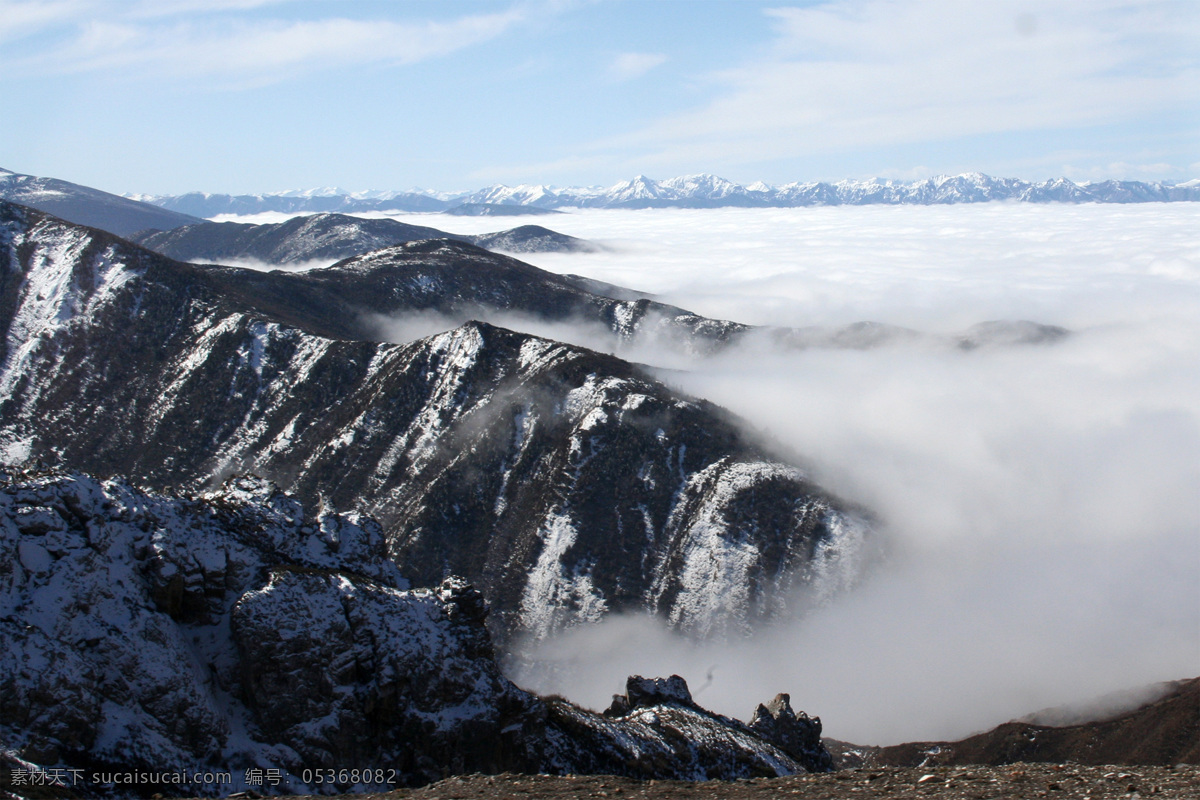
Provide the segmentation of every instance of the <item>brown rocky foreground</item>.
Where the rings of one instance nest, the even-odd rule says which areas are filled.
[[[358,800],[529,800],[537,798],[646,798],[650,800],[767,800],[792,797],[819,800],[854,798],[923,798],[929,800],[982,800],[996,798],[1049,798],[1055,800],[1122,798],[1200,798],[1200,765],[1117,767],[1018,763],[996,767],[978,766],[922,768],[886,767],[733,782],[640,781],[611,776],[479,775],[454,777],[417,789],[354,797]]]

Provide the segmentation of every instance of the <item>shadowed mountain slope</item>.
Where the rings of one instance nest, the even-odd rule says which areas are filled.
[[[596,249],[591,243],[537,226],[529,225],[493,233],[477,235],[457,235],[429,227],[406,224],[392,219],[367,219],[331,213],[295,217],[282,223],[262,224],[202,222],[162,231],[144,231],[131,237],[132,241],[178,260],[219,262],[251,260],[278,265],[300,264],[305,262],[339,260],[398,244],[427,239],[448,239],[476,244],[486,249],[514,252],[583,252]]]
[[[103,229],[119,235],[128,235],[149,228],[165,230],[204,221],[199,218],[135,200],[57,179],[24,175],[0,169],[0,199],[35,208],[75,223]]]
[[[991,730],[955,742],[915,742],[880,748],[862,747],[832,741],[829,746],[842,767],[864,761],[869,766],[918,766],[929,767],[976,764],[999,765],[1021,762],[1041,762],[1098,765],[1155,765],[1200,764],[1200,677],[1168,684],[1159,697],[1134,709],[1071,725],[1058,726],[1020,721],[1007,722]],[[1041,715],[1048,716],[1062,714],[1052,708]]]

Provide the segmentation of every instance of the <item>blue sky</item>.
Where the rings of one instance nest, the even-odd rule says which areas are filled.
[[[350,189],[472,189],[493,183],[610,184],[640,173],[659,178],[709,171],[742,183],[881,177],[907,179],[969,171],[1024,178],[1187,180],[1200,175],[1200,3],[1188,0],[842,0],[792,3],[751,0],[369,0],[0,0],[0,166],[20,172],[54,176],[118,192],[256,192],[335,185]]]

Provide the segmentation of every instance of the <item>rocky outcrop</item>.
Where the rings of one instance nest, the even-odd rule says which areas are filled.
[[[305,769],[384,768],[401,783],[424,782],[454,771],[530,768],[539,755],[524,748],[538,739],[544,713],[538,700],[516,688],[500,674],[484,627],[482,599],[462,581],[448,580],[435,590],[410,590],[388,555],[381,529],[368,519],[325,512],[311,517],[300,504],[259,479],[237,478],[215,492],[185,497],[148,495],[121,481],[101,482],[84,474],[8,471],[0,484],[0,700],[0,745],[35,763],[88,769],[239,771],[256,766],[282,769],[299,781]]]
[[[126,475],[153,487],[202,489],[235,472],[255,472],[290,491],[379,519],[391,558],[414,585],[435,585],[449,574],[463,574],[495,604],[489,623],[499,638],[520,630],[539,637],[620,610],[651,610],[698,636],[743,630],[784,611],[797,590],[833,591],[853,580],[867,522],[743,433],[737,421],[709,403],[681,396],[621,359],[476,322],[404,345],[328,338],[334,311],[296,288],[273,295],[269,285],[231,282],[227,273],[175,262],[117,239],[12,206],[0,206],[0,338],[0,460],[14,465],[32,457],[105,475]],[[441,304],[468,290],[501,292],[504,273],[482,249],[442,242],[384,250],[311,278],[357,296],[386,295],[392,285],[406,285]],[[500,266],[518,276],[534,268],[503,258]],[[520,296],[535,297],[536,284],[521,284]],[[404,283],[417,271],[431,283]]]
[[[813,767],[749,727],[695,706],[682,679],[630,679],[625,713],[607,717],[518,689],[501,674],[484,621],[489,612],[481,594],[461,579],[447,579],[434,589],[410,589],[389,557],[380,527],[360,516],[309,511],[261,479],[236,477],[214,492],[182,496],[150,495],[121,480],[101,481],[79,473],[7,470],[0,473],[0,747],[24,771],[51,769],[68,776],[70,790],[84,795],[131,790],[103,777],[114,773],[180,771],[231,774],[226,784],[138,782],[133,792],[226,794],[247,787],[247,770],[276,770],[281,789],[304,793],[423,783],[457,773],[514,771],[567,773],[590,772],[693,779],[792,774]]]
[[[557,772],[598,773],[644,778],[668,778],[684,780],[751,778],[832,770],[831,759],[818,738],[798,747],[795,732],[784,733],[796,726],[796,716],[771,728],[756,727],[707,711],[695,703],[682,677],[650,678],[630,676],[624,695],[615,695],[611,706],[599,718],[560,700],[547,700],[549,734],[547,758]]]
[[[821,772],[832,771],[834,767],[833,759],[821,740],[822,725],[819,717],[809,717],[805,712],[795,713],[790,706],[790,695],[781,692],[769,704],[757,706],[748,727],[761,737],[775,745],[803,765],[811,772]]]

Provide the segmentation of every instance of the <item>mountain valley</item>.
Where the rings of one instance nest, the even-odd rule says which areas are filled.
[[[555,696],[540,697],[511,683],[500,667],[512,647],[625,613],[651,613],[689,640],[735,640],[854,587],[880,543],[873,513],[817,485],[799,457],[723,409],[662,382],[666,372],[616,357],[624,353],[675,351],[693,359],[758,347],[859,351],[918,343],[963,353],[1055,344],[1072,336],[1062,327],[1022,321],[990,321],[949,336],[875,323],[783,329],[711,319],[590,277],[550,273],[484,247],[520,252],[514,241],[466,241],[396,222],[318,214],[278,225],[195,224],[132,238],[182,256],[220,241],[219,259],[258,258],[284,264],[345,256],[330,267],[289,272],[186,263],[108,233],[0,200],[0,506],[3,675],[5,767],[11,772],[59,767],[153,769],[156,764],[243,769],[270,764],[295,775],[316,767],[387,762],[409,786],[464,772],[600,773],[638,780],[756,780],[833,769],[819,726],[780,695],[745,723],[700,708],[682,679],[633,677],[603,716]],[[598,350],[520,331],[521,321],[586,328],[598,337]],[[436,320],[434,335],[398,336],[398,324],[415,315]],[[940,743],[913,744],[929,771],[964,762],[926,758]],[[979,748],[1007,746],[1016,734],[1000,729]],[[1077,759],[1078,747],[1063,745],[1053,757]]]

